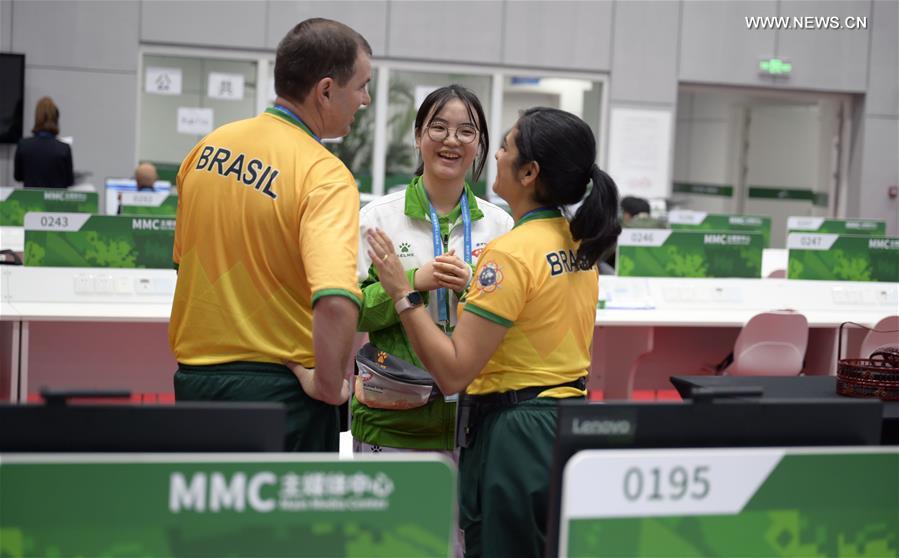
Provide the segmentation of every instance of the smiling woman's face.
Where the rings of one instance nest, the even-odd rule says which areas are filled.
[[[477,123],[472,120],[463,102],[457,98],[449,101],[438,113],[431,116],[416,138],[416,145],[420,149],[425,174],[442,181],[463,181],[467,171],[471,168],[478,149],[478,143],[476,135],[471,143],[464,143],[457,138],[477,130]],[[440,127],[447,133],[443,141],[431,140],[431,134],[438,138]],[[429,135],[428,127],[436,128]]]

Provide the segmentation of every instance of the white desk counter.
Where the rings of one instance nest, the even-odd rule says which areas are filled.
[[[124,389],[141,393],[172,393],[172,377],[177,364],[168,346],[167,330],[176,276],[173,270],[63,268],[32,268],[17,266],[0,266],[0,344],[3,348],[3,356],[0,360],[0,400],[24,401],[42,387],[90,389]]]
[[[740,328],[756,313],[773,309],[792,308],[805,314],[811,327],[805,373],[829,374],[834,370],[836,358],[836,326],[847,320],[871,326],[886,315],[899,314],[899,285],[882,283],[845,283],[775,279],[703,279],[627,278],[600,276],[600,293],[607,307],[597,311],[591,388],[605,390],[607,398],[627,398],[632,388],[669,389],[668,376],[698,372],[703,366],[719,362],[731,349]],[[176,276],[173,270],[0,267],[0,386],[0,399],[24,400],[45,385],[60,388],[122,388],[140,392],[171,393],[171,377],[176,365],[168,345],[167,328]]]
[[[837,329],[842,322],[850,321],[871,327],[885,316],[899,314],[899,285],[892,283],[837,282],[776,279],[720,279],[628,278],[600,276],[600,297],[606,307],[597,311],[590,388],[603,390],[607,399],[626,399],[633,389],[672,389],[667,378],[673,375],[697,374],[722,360],[731,350],[740,329],[755,315],[763,311],[789,308],[805,314],[810,329],[804,374],[834,374],[837,357]],[[860,342],[863,332],[859,330],[847,331],[844,353],[849,354]]]

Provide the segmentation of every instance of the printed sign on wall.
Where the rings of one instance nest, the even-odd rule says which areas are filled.
[[[213,128],[213,109],[207,108],[179,107],[177,113],[177,132],[182,134],[195,135],[204,135],[210,133]]]
[[[171,95],[180,95],[182,92],[182,70],[178,68],[148,67],[145,73],[145,91],[150,94]]]
[[[207,91],[207,96],[214,99],[227,100],[242,100],[244,97],[244,76],[240,74],[210,72],[208,76]]]
[[[670,174],[672,114],[671,110],[615,108],[611,110],[609,142],[609,173],[618,185],[622,196],[631,195],[646,198],[668,198],[671,190]]]

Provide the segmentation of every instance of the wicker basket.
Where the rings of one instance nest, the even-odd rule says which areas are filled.
[[[855,359],[842,359],[842,347],[843,327],[848,324],[864,327],[852,322],[845,322],[839,327],[837,377],[836,390],[839,395],[854,397],[877,398],[887,401],[899,401],[899,348],[889,347],[882,348],[872,354],[871,358]]]

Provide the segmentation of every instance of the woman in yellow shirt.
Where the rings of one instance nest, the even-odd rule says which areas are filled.
[[[596,141],[588,125],[575,115],[556,109],[535,108],[525,111],[506,136],[496,155],[498,173],[492,189],[508,203],[516,223],[514,229],[489,243],[482,254],[452,338],[438,329],[411,290],[390,238],[380,230],[368,231],[369,253],[386,291],[393,299],[412,346],[445,394],[466,390],[460,404],[460,525],[465,533],[466,556],[541,556],[544,547],[549,469],[556,428],[556,403],[559,398],[584,397],[598,294],[597,261],[621,233],[617,217],[618,197],[616,183],[595,165]],[[565,215],[565,206],[581,203],[571,220]]]

